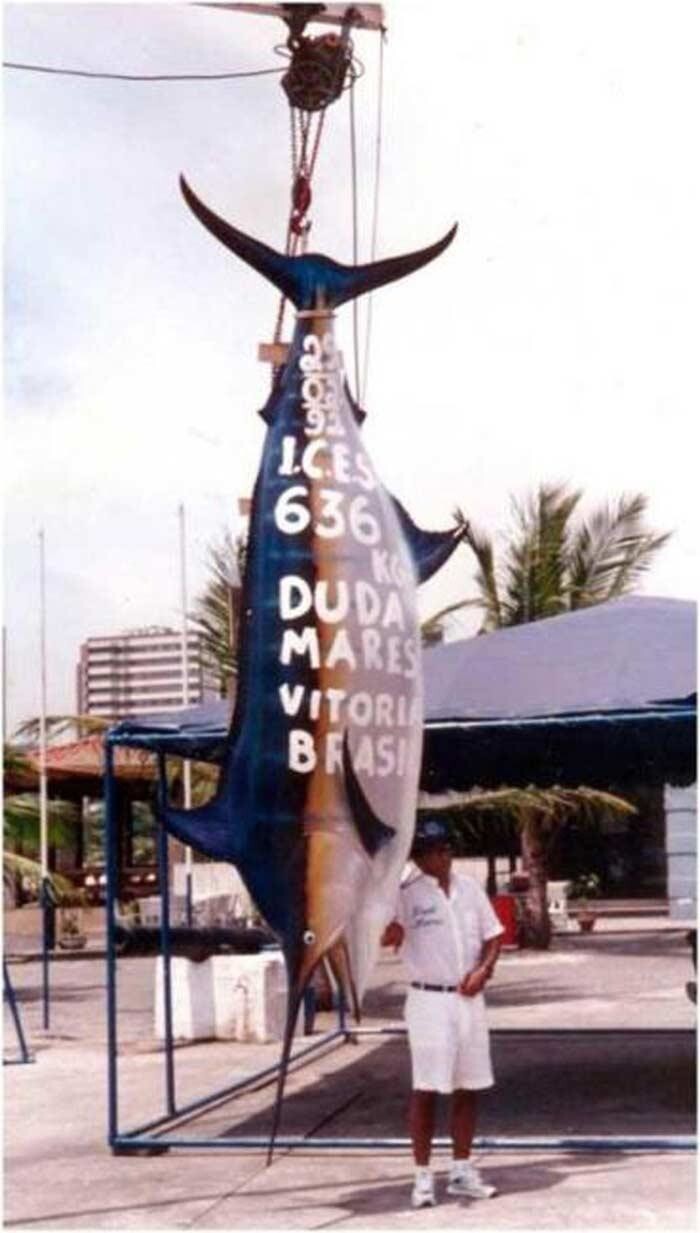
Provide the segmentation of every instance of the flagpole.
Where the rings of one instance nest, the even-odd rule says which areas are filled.
[[[45,537],[43,527],[39,532],[40,644],[40,705],[39,728],[39,804],[40,826],[40,900],[42,911],[42,972],[43,1027],[47,1031],[50,1021],[50,994],[49,947],[53,905],[48,866],[48,805],[47,782],[47,685],[46,662],[46,599],[45,576]]]
[[[3,740],[8,740],[7,721],[7,630],[4,624],[2,630],[2,722]]]
[[[189,705],[189,657],[188,634],[188,602],[187,579],[185,507],[181,502],[178,509],[180,534],[180,566],[182,622],[182,696],[183,708]],[[189,844],[185,849],[186,913],[186,924],[191,927],[193,920],[193,853]],[[189,810],[192,804],[191,763],[189,759],[183,759],[183,783],[184,807]]]

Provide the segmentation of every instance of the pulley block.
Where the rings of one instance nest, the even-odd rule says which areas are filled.
[[[281,83],[291,106],[303,111],[312,112],[323,110],[341,95],[352,60],[352,49],[349,41],[334,34],[326,34],[316,37],[303,36],[289,41],[291,61]]]

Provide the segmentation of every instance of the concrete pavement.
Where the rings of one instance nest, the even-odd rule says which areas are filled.
[[[443,1193],[436,1209],[412,1213],[407,1204],[412,1172],[407,1151],[317,1151],[313,1147],[279,1152],[268,1170],[263,1153],[201,1148],[146,1157],[112,1156],[105,1145],[104,968],[100,961],[87,958],[53,965],[52,1033],[40,1033],[39,965],[32,961],[10,967],[36,1063],[5,1068],[6,1225],[19,1228],[180,1229],[462,1228],[687,1229],[695,1226],[695,1156],[691,1153],[642,1153],[484,1150],[479,1163],[502,1192],[491,1201],[454,1201]],[[683,992],[692,970],[683,930],[647,921],[594,934],[557,936],[551,953],[511,952],[503,956],[489,994],[498,1087],[484,1097],[480,1129],[483,1135],[686,1134],[694,1131],[694,1009]],[[290,1077],[282,1131],[293,1134],[403,1136],[408,1067],[406,1044],[401,1037],[373,1037],[320,1054]],[[120,1120],[125,1129],[157,1115],[163,1107],[163,1056],[152,1036],[152,960],[120,961]],[[192,1099],[277,1058],[278,1046],[210,1042],[176,1050],[178,1100]],[[268,1132],[272,1090],[268,1087],[217,1107],[181,1129],[194,1136]],[[368,1025],[396,1024],[404,992],[401,964],[388,954],[380,963],[367,1002]],[[561,1030],[616,1028],[615,1034],[560,1035]],[[447,1172],[448,1154],[441,1149],[434,1160],[438,1172]],[[6,1051],[14,1041],[6,1024]]]

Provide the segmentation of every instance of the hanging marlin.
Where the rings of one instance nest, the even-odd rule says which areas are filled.
[[[261,914],[280,939],[288,974],[288,1009],[270,1151],[274,1144],[288,1059],[301,998],[315,967],[325,956],[356,1015],[412,842],[422,743],[422,689],[416,588],[448,559],[463,535],[462,525],[442,532],[422,532],[380,483],[359,434],[363,414],[350,398],[333,332],[334,307],[420,268],[446,249],[457,228],[423,251],[360,266],[344,266],[322,255],[284,256],[236,229],[207,208],[182,179],[182,192],[193,213],[221,242],[280,289],[298,311],[287,360],[262,411],[268,429],[252,501],[238,650],[238,689],[217,789],[210,803],[188,811],[166,807],[164,823],[179,840],[238,868]]]

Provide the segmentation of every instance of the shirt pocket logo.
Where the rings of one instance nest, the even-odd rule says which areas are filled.
[[[438,926],[441,922],[435,905],[424,906],[418,905],[414,905],[411,911],[411,919],[410,923],[412,928],[419,929],[434,926]]]

